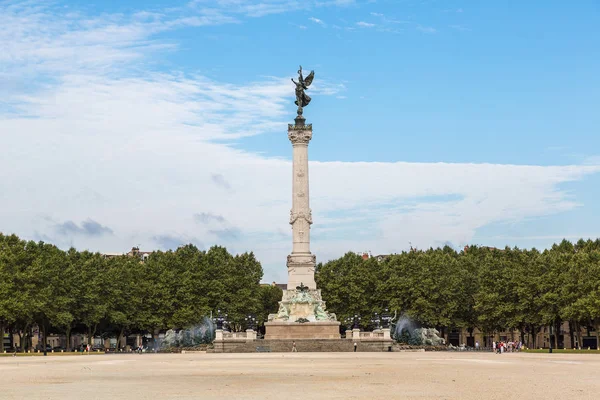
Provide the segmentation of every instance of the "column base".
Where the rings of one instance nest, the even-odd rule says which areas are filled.
[[[339,332],[340,322],[336,321],[319,321],[315,322],[298,323],[292,322],[265,322],[265,340],[272,339],[340,339],[341,336]]]

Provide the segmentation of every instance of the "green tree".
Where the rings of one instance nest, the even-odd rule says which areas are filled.
[[[266,322],[269,314],[277,312],[279,307],[279,303],[282,299],[283,293],[282,289],[276,286],[272,285],[264,285],[259,287],[260,306],[260,310],[257,314],[257,319],[259,324]]]
[[[381,308],[377,293],[377,272],[379,268],[377,261],[373,258],[365,260],[359,255],[349,252],[339,259],[327,262],[318,266],[315,277],[318,286],[322,292],[322,296],[326,301],[328,311],[335,313],[338,319],[342,321],[346,318],[356,314],[362,315],[362,326],[368,326],[371,315],[375,312],[380,312]]]

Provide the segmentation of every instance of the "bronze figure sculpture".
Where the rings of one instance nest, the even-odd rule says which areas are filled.
[[[310,103],[311,99],[305,92],[311,84],[314,78],[314,71],[311,71],[309,75],[305,79],[303,76],[301,65],[298,71],[299,76],[297,83],[292,77],[292,81],[296,86],[295,92],[296,96],[296,100],[295,103],[298,107],[297,113],[299,117],[303,115],[303,107],[305,107]]]

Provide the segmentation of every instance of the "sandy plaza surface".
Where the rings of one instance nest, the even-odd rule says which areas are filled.
[[[434,352],[411,352],[406,353],[286,353],[234,354],[143,354],[79,356],[19,357],[0,357],[0,399],[133,399],[273,399],[292,398],[315,399],[526,399],[530,398],[553,399],[598,399],[600,395],[600,355],[580,354],[510,354]]]

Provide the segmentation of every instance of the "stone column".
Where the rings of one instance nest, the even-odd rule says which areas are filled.
[[[215,341],[223,341],[223,330],[221,329],[217,329],[215,332]]]
[[[309,201],[308,156],[308,144],[312,137],[312,125],[305,125],[303,119],[297,118],[295,124],[288,125],[288,137],[293,147],[293,164],[292,207],[290,215],[290,222],[293,232],[293,249],[287,260],[288,274],[287,290],[293,290],[302,283],[310,289],[316,289],[316,284],[314,278],[314,270],[317,258],[310,253],[310,226],[312,222],[312,216]]]
[[[353,329],[352,332],[352,338],[355,340],[360,340],[360,329]]]

